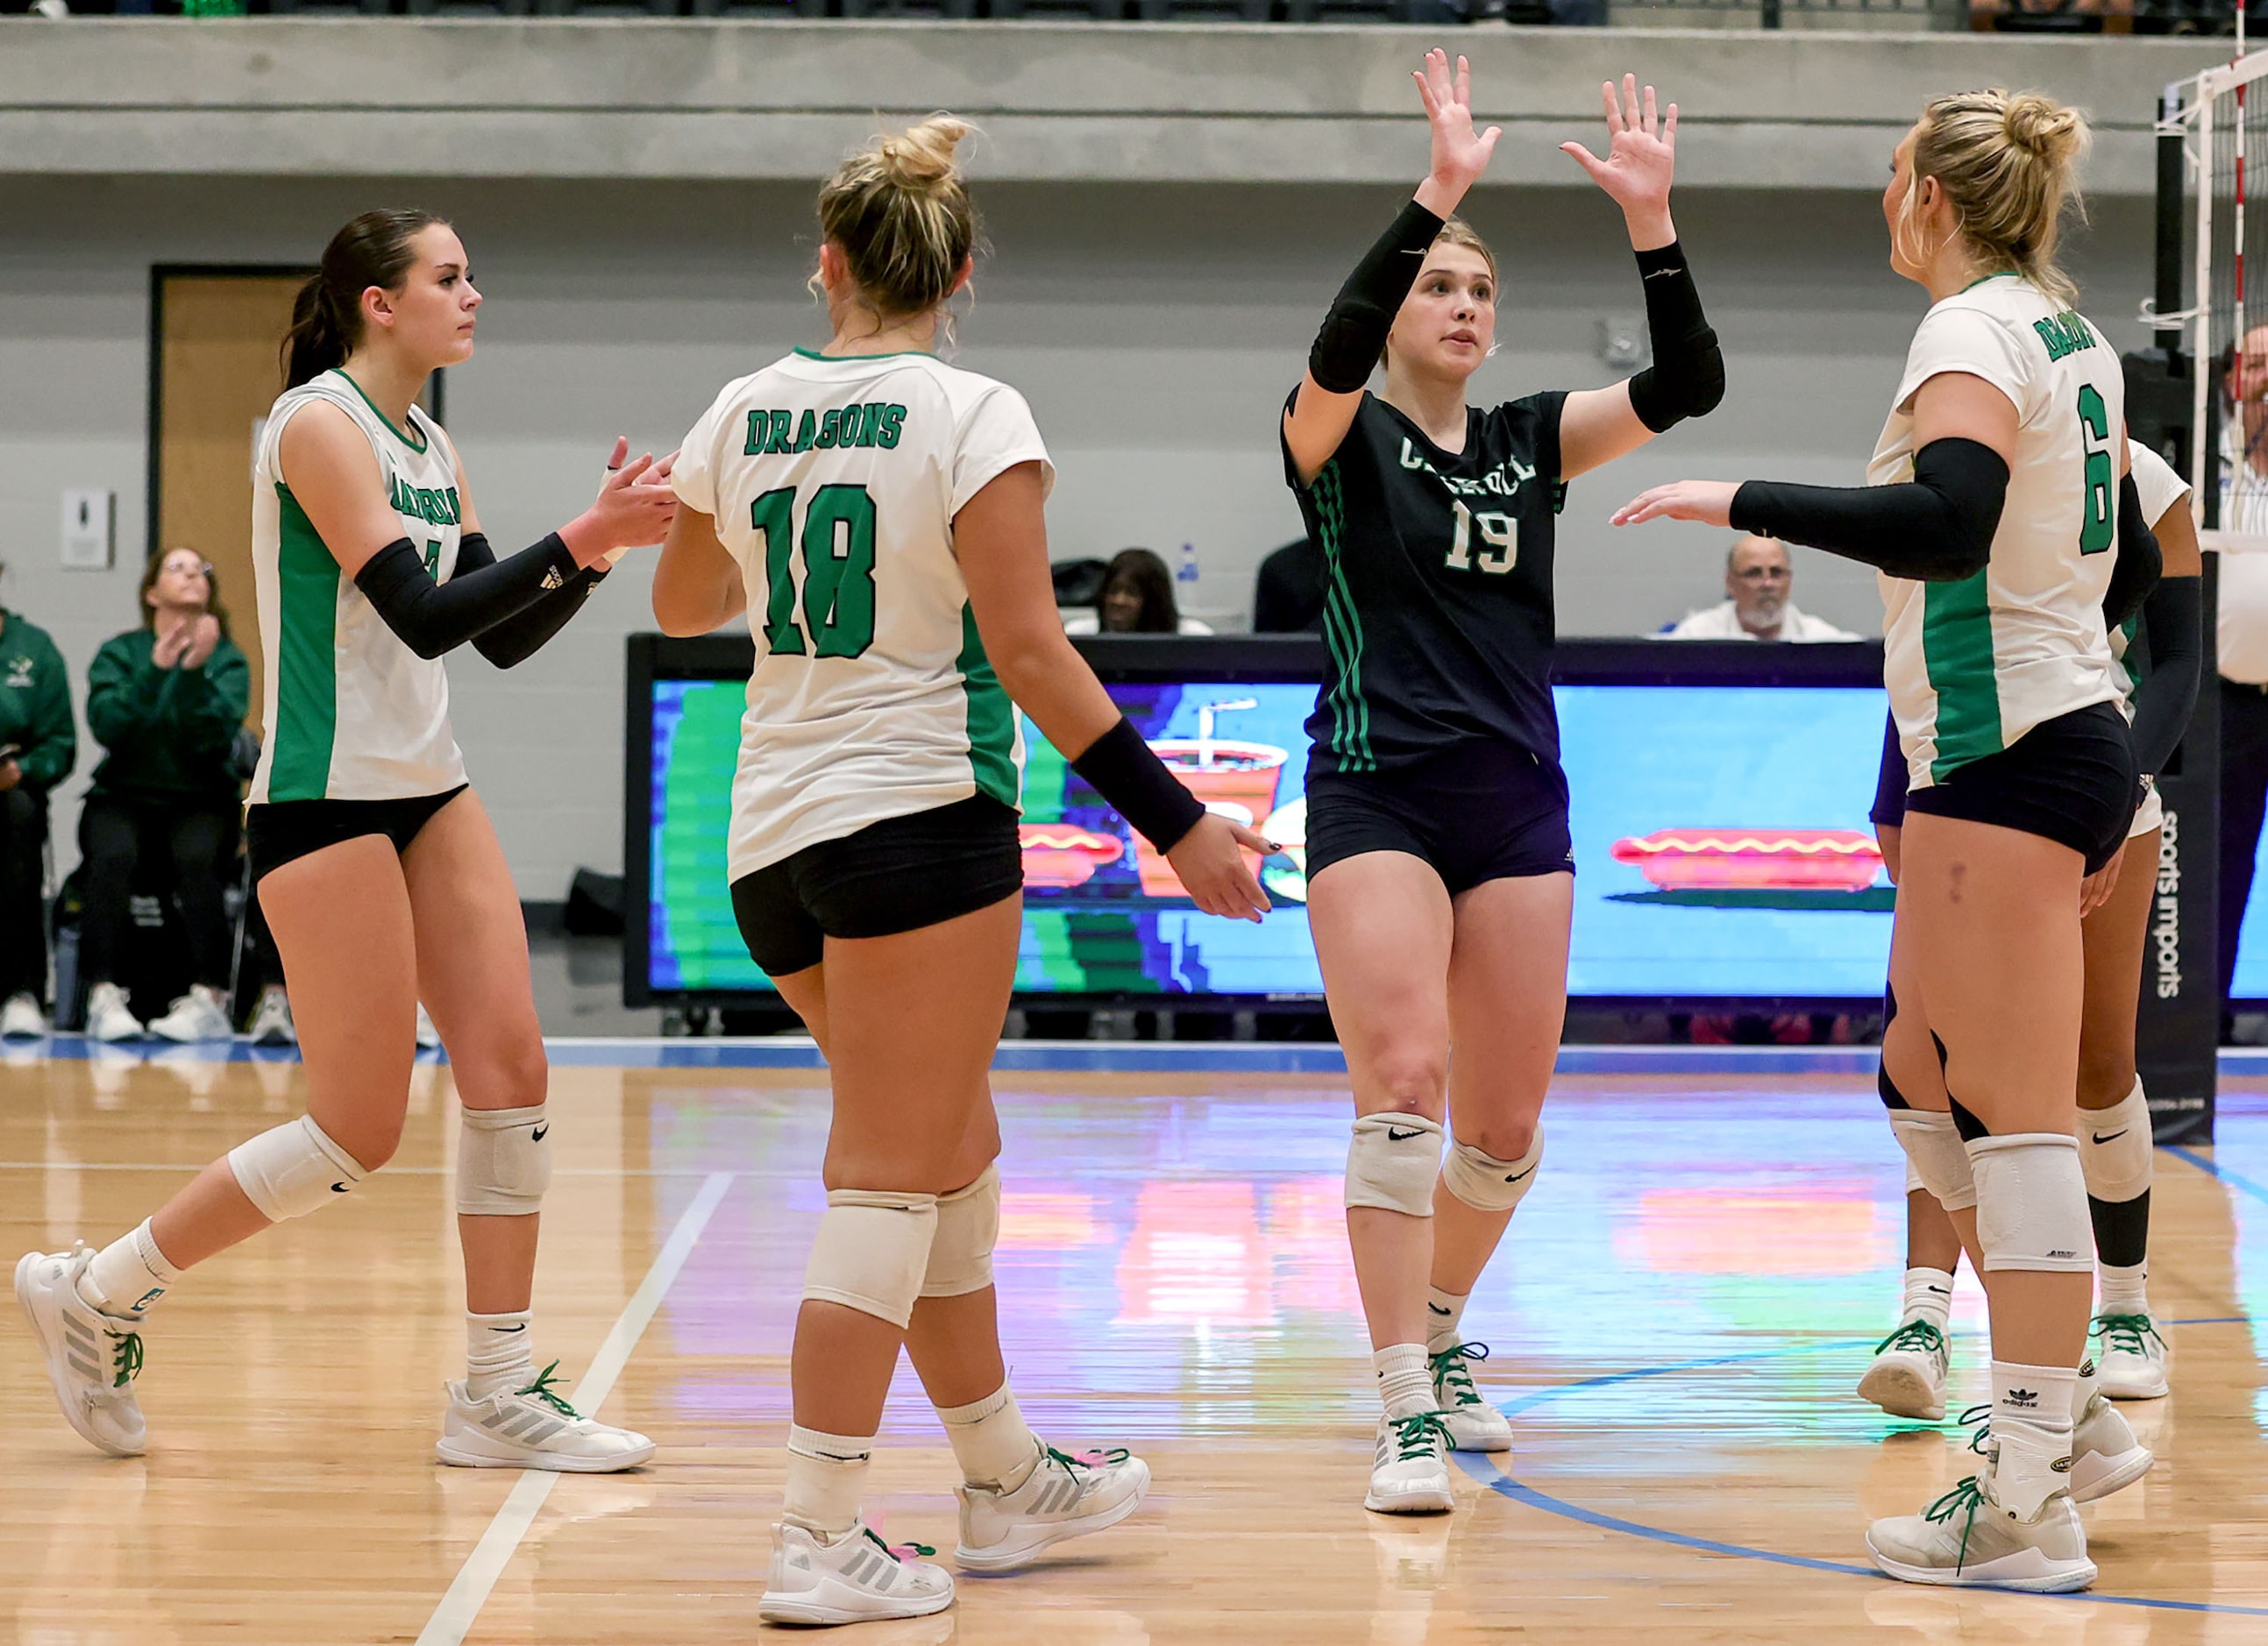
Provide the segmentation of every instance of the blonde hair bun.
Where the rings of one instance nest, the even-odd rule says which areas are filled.
[[[2089,136],[2086,118],[2076,109],[2058,103],[2041,93],[2026,92],[2010,97],[2002,119],[2008,141],[2033,155],[2055,165],[2066,165],[2075,160]]]
[[[967,122],[948,114],[936,114],[902,133],[883,136],[875,142],[873,151],[886,174],[901,187],[921,187],[959,177],[956,147],[974,129]]]

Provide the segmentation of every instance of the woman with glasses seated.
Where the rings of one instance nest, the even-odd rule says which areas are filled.
[[[107,753],[96,768],[81,819],[85,902],[80,949],[82,974],[91,983],[85,1030],[92,1038],[112,1042],[152,1033],[177,1041],[226,1039],[232,1033],[226,1000],[232,936],[223,898],[227,860],[232,854],[243,785],[231,751],[248,709],[249,671],[246,656],[232,642],[210,565],[194,549],[176,546],[152,558],[141,578],[142,623],[105,643],[90,666],[87,715],[90,729]],[[144,849],[166,854],[169,887],[185,927],[191,962],[191,987],[146,1027],[135,1018],[119,981],[130,920],[129,889]]]

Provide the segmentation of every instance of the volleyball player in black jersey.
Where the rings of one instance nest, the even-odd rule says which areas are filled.
[[[1487,1351],[1462,1341],[1462,1307],[1541,1161],[1539,1120],[1564,1016],[1573,863],[1549,669],[1553,636],[1553,525],[1565,483],[1720,400],[1724,372],[1668,215],[1676,107],[1658,117],[1653,87],[1602,87],[1611,146],[1605,160],[1562,144],[1623,210],[1641,272],[1656,360],[1648,371],[1605,389],[1541,393],[1484,411],[1466,405],[1466,383],[1491,350],[1498,272],[1484,243],[1451,214],[1487,164],[1499,131],[1473,129],[1467,64],[1434,50],[1417,77],[1433,132],[1430,175],[1337,295],[1281,424],[1287,474],[1325,559],[1330,675],[1312,717],[1307,834],[1310,916],[1331,1010],[1350,1062],[1357,1113],[1346,1176],[1349,1231],[1385,1407],[1366,1507],[1400,1513],[1452,1508],[1446,1451],[1508,1448],[1509,1425],[1473,1388],[1469,1363]],[[1444,1158],[1444,1100],[1457,1141]],[[1364,387],[1382,361],[1384,396]]]

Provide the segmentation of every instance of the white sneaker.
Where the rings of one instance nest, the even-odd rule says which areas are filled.
[[[13,1272],[16,1296],[41,1348],[48,1378],[64,1417],[81,1436],[102,1451],[124,1458],[141,1454],[146,1446],[146,1427],[131,1386],[143,1364],[143,1347],[136,1323],[109,1316],[86,1302],[77,1285],[96,1254],[82,1244],[68,1253],[26,1253]]]
[[[1451,1447],[1449,1433],[1440,1412],[1421,1412],[1399,1421],[1383,1417],[1380,1420],[1374,1463],[1364,1506],[1370,1510],[1389,1513],[1444,1513],[1454,1508],[1447,1455]]]
[[[954,1581],[948,1572],[921,1559],[936,1552],[918,1543],[891,1548],[861,1520],[840,1537],[828,1541],[799,1526],[776,1525],[768,1585],[758,1605],[758,1619],[769,1622],[819,1626],[927,1616],[944,1610],[954,1601]]]
[[[2154,1454],[2139,1442],[2126,1420],[2099,1390],[2093,1392],[2073,1423],[2068,1491],[2074,1503],[2089,1503],[2106,1497],[2140,1480],[2154,1465]],[[1979,1428],[1970,1442],[1970,1450],[1983,1455],[1990,1455],[1989,1422]],[[1970,1423],[1989,1415],[1990,1404],[1973,1407],[1962,1414],[1961,1422]]]
[[[232,1040],[233,1029],[222,991],[207,985],[193,985],[188,994],[175,999],[167,1012],[147,1025],[149,1032],[165,1039],[182,1043]]]
[[[441,1040],[438,1032],[421,1001],[416,1007],[415,1034],[416,1044],[420,1050],[431,1050],[440,1047]]]
[[[1992,1493],[1990,1463],[1983,1475],[1968,1477],[1919,1515],[1875,1521],[1867,1532],[1867,1546],[1879,1569],[1904,1582],[1942,1586],[2007,1588],[2034,1592],[2061,1593],[2085,1588],[2094,1582],[2098,1571],[2088,1555],[2085,1533],[2070,1493],[2059,1490],[2050,1496],[2033,1517],[2022,1520],[2001,1506]]]
[[[2128,1315],[2106,1313],[2095,1317],[2090,1332],[2102,1341],[2097,1357],[2100,1392],[2112,1399],[2139,1400],[2160,1399],[2170,1392],[2168,1371],[2169,1348],[2146,1313]]]
[[[89,1038],[100,1042],[114,1042],[144,1038],[145,1028],[132,1014],[123,991],[114,982],[105,981],[92,985],[86,1016],[85,1033]]]
[[[27,991],[11,996],[0,1009],[0,1039],[35,1039],[46,1037],[49,1032],[48,1024],[39,1001]]]
[[[1907,1320],[1877,1346],[1874,1357],[1858,1385],[1858,1395],[1893,1415],[1937,1422],[1945,1417],[1949,1353],[1944,1334],[1930,1322],[1918,1319]]]
[[[1450,1449],[1460,1451],[1503,1452],[1513,1449],[1513,1431],[1507,1417],[1479,1393],[1470,1374],[1469,1363],[1487,1359],[1490,1352],[1486,1344],[1462,1343],[1428,1357],[1439,1413],[1448,1432]]]
[[[1145,1495],[1151,1475],[1146,1464],[1121,1448],[1069,1455],[1043,1445],[1040,1462],[1013,1491],[967,1484],[955,1488],[960,1503],[960,1540],[954,1557],[961,1568],[990,1574],[1019,1567],[1054,1543],[1112,1527],[1132,1513]]]
[[[637,1466],[654,1455],[655,1444],[645,1436],[582,1416],[551,1388],[558,1362],[555,1361],[528,1385],[481,1400],[471,1400],[462,1381],[448,1382],[449,1407],[436,1450],[439,1461],[460,1466],[529,1468],[581,1473],[605,1473]]]
[[[247,1036],[253,1044],[266,1046],[296,1046],[298,1041],[287,995],[281,985],[271,984],[263,988]]]

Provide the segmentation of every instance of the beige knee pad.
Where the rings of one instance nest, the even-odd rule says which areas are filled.
[[[802,1296],[805,1301],[826,1301],[864,1312],[904,1329],[921,1292],[939,1221],[939,1196],[924,1193],[830,1189],[810,1254]]]
[[[1977,1206],[1977,1194],[1970,1155],[1960,1138],[1951,1113],[1913,1109],[1891,1111],[1892,1129],[1908,1158],[1909,1187],[1925,1187],[1948,1212]]]
[[[1440,1181],[1458,1200],[1479,1211],[1508,1212],[1514,1209],[1531,1187],[1543,1153],[1543,1133],[1539,1123],[1529,1149],[1518,1161],[1503,1161],[1462,1142],[1451,1147],[1441,1168]]]
[[[227,1157],[232,1171],[247,1198],[271,1222],[279,1222],[306,1215],[350,1191],[367,1175],[365,1170],[308,1115],[264,1132],[231,1150]]]
[[[1432,1216],[1432,1192],[1442,1158],[1443,1134],[1440,1124],[1416,1114],[1390,1113],[1360,1117],[1354,1121],[1345,1176],[1345,1203],[1348,1208],[1368,1207],[1425,1218]]]
[[[967,1187],[938,1197],[937,1223],[919,1295],[924,1297],[948,1297],[975,1293],[993,1283],[992,1253],[998,1237],[1001,1190],[998,1165],[990,1165]]]
[[[528,1216],[539,1212],[551,1178],[551,1152],[548,1143],[549,1126],[545,1106],[540,1105],[505,1110],[463,1110],[456,1172],[457,1209],[461,1215],[507,1216]]]

